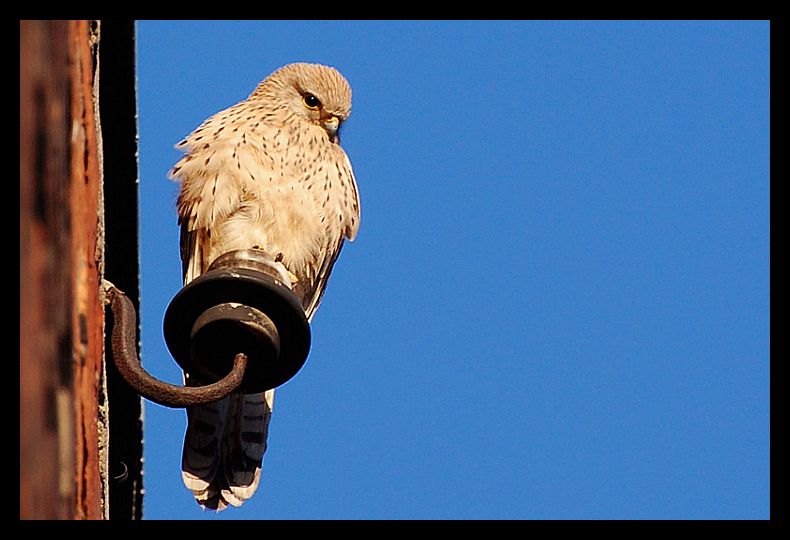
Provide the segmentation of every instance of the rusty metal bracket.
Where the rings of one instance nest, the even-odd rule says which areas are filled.
[[[124,293],[107,281],[104,286],[106,303],[110,305],[115,322],[111,333],[111,343],[114,362],[120,373],[130,386],[147,399],[169,407],[183,407],[216,401],[232,392],[257,393],[278,387],[293,377],[305,363],[310,349],[310,327],[300,301],[292,292],[290,278],[284,266],[260,249],[247,249],[229,252],[217,258],[204,273],[183,287],[172,300],[165,314],[163,328],[166,343],[173,357],[185,372],[189,386],[179,386],[159,381],[142,368],[136,347],[136,314],[133,304]]]
[[[237,389],[242,382],[247,364],[247,356],[241,352],[234,357],[232,370],[225,377],[214,383],[205,386],[189,387],[170,384],[156,379],[143,368],[136,350],[136,314],[133,304],[124,293],[107,281],[106,296],[114,317],[114,323],[111,336],[112,355],[119,372],[131,387],[141,395],[154,402],[172,408],[179,408],[217,401]]]

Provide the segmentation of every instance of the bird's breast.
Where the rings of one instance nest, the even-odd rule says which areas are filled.
[[[217,255],[235,249],[242,249],[256,246],[265,250],[273,256],[282,255],[283,264],[299,278],[319,260],[328,247],[336,244],[343,233],[341,208],[334,186],[317,182],[310,182],[310,177],[284,177],[266,178],[246,194],[237,211],[226,220],[214,238],[220,238],[220,244],[215,251]]]

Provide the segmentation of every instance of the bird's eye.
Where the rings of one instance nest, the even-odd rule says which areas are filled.
[[[306,107],[312,110],[316,110],[320,107],[321,103],[319,99],[312,94],[308,93],[303,96],[303,101]]]

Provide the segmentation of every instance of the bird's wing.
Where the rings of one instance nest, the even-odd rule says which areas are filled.
[[[345,151],[340,146],[333,146],[331,156],[337,166],[328,170],[334,175],[329,182],[341,187],[340,216],[342,220],[341,233],[334,239],[330,239],[316,258],[307,265],[304,274],[294,286],[294,291],[302,301],[308,320],[311,320],[321,301],[325,292],[329,277],[334,265],[342,250],[345,238],[353,241],[358,231],[360,220],[360,207],[359,196],[352,167]],[[333,219],[334,215],[328,218]]]
[[[267,445],[268,429],[274,402],[274,389],[264,393],[232,395],[210,404],[195,406],[187,408],[188,422],[182,457],[182,479],[200,505],[206,508],[221,510],[230,505],[239,506],[255,492],[260,480],[262,459]],[[207,270],[212,258],[212,229],[237,210],[244,196],[245,188],[244,181],[230,163],[250,158],[246,149],[239,150],[239,136],[219,136],[224,129],[224,119],[232,108],[209,119],[179,145],[187,153],[174,167],[169,176],[182,182],[177,206],[181,229],[180,246],[184,284],[189,283]],[[195,375],[185,375],[185,383],[191,386],[203,384]],[[211,145],[203,141],[211,138]]]
[[[295,283],[293,289],[295,294],[302,299],[303,305],[308,321],[311,321],[313,316],[319,305],[325,292],[330,273],[341,251],[344,242],[341,237],[335,245],[330,247],[322,252],[322,256],[311,264],[307,266],[305,279],[301,279]]]
[[[345,236],[352,242],[355,238],[359,229],[361,217],[361,203],[355,176],[349,159],[345,151],[338,147],[338,149],[342,155],[339,159],[339,171],[342,179],[344,179],[342,186],[347,186],[349,195],[346,197],[348,206],[346,209],[346,226]]]

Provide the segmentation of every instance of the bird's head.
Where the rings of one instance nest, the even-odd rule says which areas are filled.
[[[274,103],[278,113],[284,113],[287,117],[311,123],[324,129],[332,142],[339,142],[339,127],[350,116],[351,102],[351,89],[347,80],[334,68],[318,64],[302,63],[293,63],[280,68],[264,80],[250,97],[265,96],[269,102]]]

